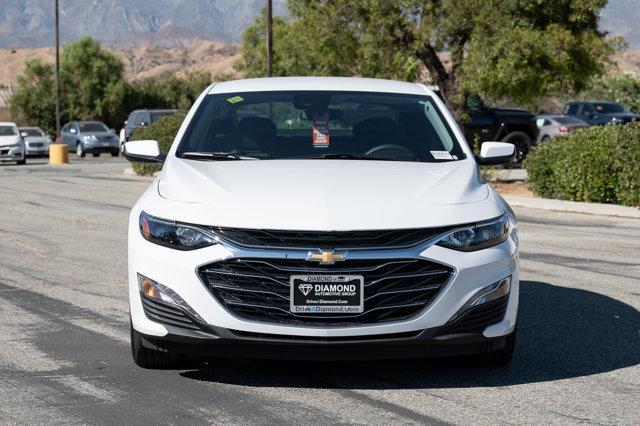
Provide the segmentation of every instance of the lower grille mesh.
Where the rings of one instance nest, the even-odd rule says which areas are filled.
[[[247,319],[284,324],[309,324],[324,325],[369,324],[406,319],[419,313],[439,293],[453,271],[449,267],[422,259],[384,259],[348,260],[339,264],[323,266],[311,264],[305,260],[279,259],[239,258],[221,261],[204,266],[199,271],[202,280],[213,295],[224,307],[237,316]],[[290,312],[290,276],[295,274],[356,274],[364,276],[364,312],[357,314],[295,314]]]
[[[503,318],[507,308],[509,296],[508,295],[499,299],[471,308],[460,317],[454,321],[445,325],[440,331],[439,335],[461,334],[472,333],[482,333],[487,326],[500,322]]]
[[[141,298],[143,307],[145,314],[150,320],[169,325],[194,330],[199,330],[200,328],[194,321],[179,308],[173,305],[157,301],[151,300],[143,296]]]

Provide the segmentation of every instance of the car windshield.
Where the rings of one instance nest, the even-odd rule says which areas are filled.
[[[613,103],[596,103],[592,105],[598,113],[608,114],[611,113],[623,113],[627,112],[626,108],[621,105]]]
[[[449,161],[466,158],[434,100],[428,96],[368,92],[286,91],[218,94],[206,96],[190,124],[177,150],[177,156],[184,158],[209,159],[223,159],[221,155],[232,154],[234,159],[252,158],[257,159],[367,159],[434,162]]]
[[[579,119],[572,117],[555,117],[554,119],[557,123],[562,124],[585,124],[585,122]]]
[[[84,133],[107,132],[110,130],[103,123],[97,122],[87,122],[85,123],[79,123],[79,126],[80,132]]]
[[[33,128],[23,128],[19,130],[23,133],[25,133],[29,137],[39,137],[43,136],[43,132],[39,129]]]
[[[0,126],[0,136],[13,136],[17,135],[15,128],[12,126]]]
[[[150,113],[150,119],[151,123],[155,122],[156,121],[160,118],[167,116],[172,115],[176,112],[174,111],[156,111]]]

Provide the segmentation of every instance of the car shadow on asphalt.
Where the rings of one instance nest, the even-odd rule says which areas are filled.
[[[196,380],[261,387],[294,387],[350,389],[399,389],[475,387],[491,387],[558,380],[602,373],[640,364],[640,312],[631,306],[601,294],[534,281],[521,281],[518,338],[515,355],[509,366],[504,368],[486,368],[470,365],[459,360],[437,360],[433,359],[354,362],[299,362],[263,360],[212,359],[198,368],[180,373],[183,377]]]

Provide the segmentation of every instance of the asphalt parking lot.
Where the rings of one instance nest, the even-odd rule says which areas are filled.
[[[519,209],[522,275],[520,331],[515,357],[507,369],[484,369],[434,360],[356,363],[301,363],[222,359],[185,371],[146,371],[133,366],[128,342],[127,265],[126,229],[129,209],[151,180],[124,176],[125,160],[105,156],[75,160],[68,166],[47,167],[46,160],[31,161],[25,166],[0,165],[0,423],[139,423],[362,423],[573,423],[638,424],[640,409],[640,220]]]

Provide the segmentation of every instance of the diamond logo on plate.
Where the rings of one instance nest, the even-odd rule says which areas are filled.
[[[301,292],[306,296],[309,294],[313,287],[311,284],[300,284],[298,287]]]

